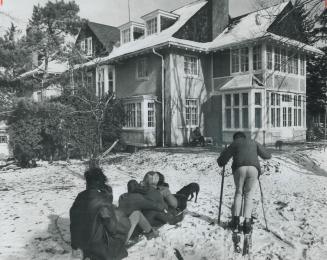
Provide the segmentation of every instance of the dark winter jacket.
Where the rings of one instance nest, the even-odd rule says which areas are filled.
[[[238,168],[242,166],[253,166],[257,168],[259,173],[261,172],[260,164],[258,158],[259,155],[263,159],[270,159],[271,155],[263,146],[255,141],[247,139],[241,138],[237,138],[231,145],[224,149],[220,156],[217,160],[219,166],[224,166],[233,156],[232,168],[233,172]]]
[[[148,189],[144,195],[144,198],[152,201],[156,203],[159,207],[164,207],[162,208],[168,209],[168,205],[165,203],[164,198],[159,190],[153,187],[148,187]]]
[[[128,216],[134,211],[139,210],[141,211],[146,210],[150,210],[163,211],[164,209],[163,205],[160,205],[160,204],[153,201],[145,198],[142,194],[136,193],[125,193],[120,196],[119,201],[119,206],[118,208],[122,211]]]
[[[102,260],[122,259],[123,257],[127,256],[127,252],[124,246],[124,239],[118,236],[119,228],[113,206],[110,201],[111,199],[109,194],[105,191],[92,188],[93,189],[88,189],[80,193],[75,200],[70,210],[70,217],[71,245],[73,249],[82,249],[85,254],[93,259]]]

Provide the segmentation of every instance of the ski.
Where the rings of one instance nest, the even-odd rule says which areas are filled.
[[[234,247],[234,251],[237,253],[241,253],[241,246],[240,248],[241,240],[241,233],[237,230],[235,231],[233,231],[232,235],[232,239]]]
[[[243,252],[243,256],[251,254],[252,244],[252,231],[248,234],[244,234]]]

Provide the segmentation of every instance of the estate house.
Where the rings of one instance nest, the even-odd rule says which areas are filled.
[[[126,143],[139,146],[155,146],[160,144],[173,145],[181,145],[188,142],[190,133],[195,127],[199,127],[204,136],[212,137],[218,144],[231,142],[234,131],[244,131],[251,137],[263,143],[272,143],[277,140],[294,141],[302,141],[306,139],[306,111],[305,107],[306,85],[306,60],[312,55],[322,54],[320,50],[301,42],[298,36],[299,28],[298,18],[292,10],[293,6],[290,1],[234,18],[229,17],[229,0],[200,0],[170,12],[162,10],[156,10],[143,16],[144,23],[130,21],[120,27],[120,46],[114,48],[108,56],[101,59],[96,68],[97,95],[101,95],[101,85],[105,90],[113,89],[117,97],[123,99],[127,116],[126,124],[123,130],[123,138]]]

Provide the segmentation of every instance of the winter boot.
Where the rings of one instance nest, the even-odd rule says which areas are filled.
[[[243,230],[244,234],[250,234],[252,231],[252,219],[250,218],[245,218],[243,225]]]
[[[232,231],[238,231],[236,230],[240,229],[240,217],[238,216],[233,216],[232,220],[229,224],[229,228],[230,227]]]

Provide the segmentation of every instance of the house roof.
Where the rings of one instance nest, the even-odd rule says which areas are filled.
[[[68,67],[68,62],[64,62],[56,60],[51,60],[53,61],[49,61],[48,66],[48,74],[53,74],[51,75],[60,74],[68,70],[69,66]],[[31,76],[39,74],[43,74],[45,71],[45,66],[44,62],[36,68],[20,75],[19,78],[22,79]]]
[[[97,37],[102,44],[106,47],[110,46],[114,44],[120,40],[120,32],[118,28],[111,26],[88,21],[87,24],[89,27]]]
[[[243,89],[258,88],[262,88],[263,86],[263,84],[258,78],[251,74],[248,74],[244,75],[237,75],[233,77],[219,89],[219,91],[223,91],[238,90]],[[215,91],[217,91],[216,88]]]

